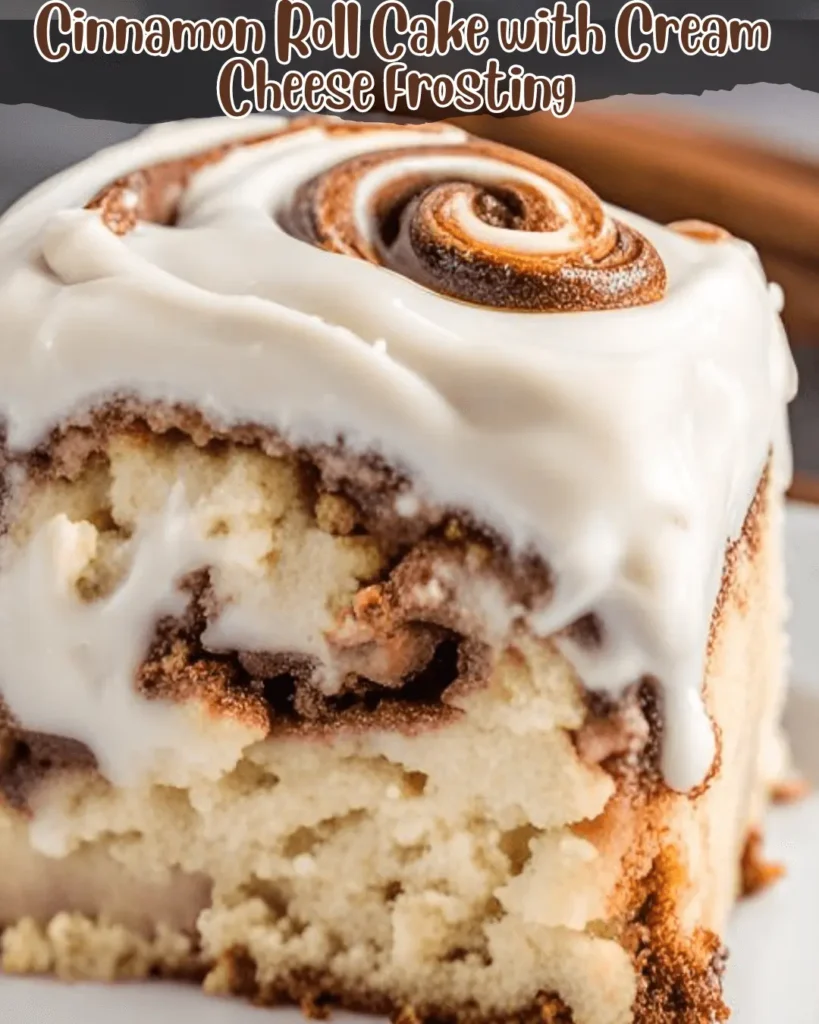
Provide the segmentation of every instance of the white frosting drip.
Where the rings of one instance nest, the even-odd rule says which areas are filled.
[[[244,747],[261,737],[260,730],[235,722],[226,734],[223,725],[218,732],[203,706],[144,699],[133,684],[160,615],[182,615],[187,601],[174,584],[186,573],[208,561],[213,549],[199,530],[178,486],[161,514],[131,540],[134,560],[126,579],[111,596],[91,604],[80,601],[73,586],[94,551],[96,532],[89,523],[73,523],[61,514],[42,527],[22,552],[7,560],[0,575],[0,671],[4,699],[27,729],[71,737],[86,744],[95,754],[100,771],[116,785],[135,784],[148,775],[159,776],[163,782],[185,785],[192,774],[217,776],[234,765]],[[44,693],[44,685],[53,681],[54,686]],[[180,745],[186,756],[179,759]]]
[[[193,179],[174,227],[144,224],[120,239],[81,206],[110,181],[131,169],[203,149],[223,139],[267,130],[276,120],[192,123],[156,129],[83,163],[33,192],[0,221],[0,405],[14,449],[30,448],[62,417],[114,391],[195,404],[220,421],[261,421],[306,442],[330,440],[342,431],[352,447],[376,448],[412,471],[418,495],[469,508],[502,531],[516,551],[533,544],[556,570],[556,597],[530,624],[545,635],[593,609],[603,619],[606,641],[599,653],[565,646],[588,685],[616,692],[646,673],[660,680],[665,718],[664,771],[670,786],[686,790],[704,779],[715,746],[700,694],[707,634],[727,541],[738,534],[772,442],[780,473],[788,474],[786,404],[795,387],[794,370],[777,312],[782,294],[768,289],[757,257],[743,242],[701,243],[621,211],[608,210],[643,233],[657,249],[669,273],[667,297],[644,307],[606,312],[533,314],[492,310],[450,300],[384,268],[319,250],[287,235],[271,214],[286,205],[296,186],[339,161],[369,150],[461,141],[456,128],[436,137],[406,129],[329,136],[317,128],[235,152]],[[32,581],[29,596],[39,636],[50,636],[60,611],[39,599]],[[21,667],[22,654],[4,636],[0,649],[2,687]],[[56,663],[29,672],[30,686],[41,690],[57,675]],[[452,166],[483,178],[487,163],[456,156]],[[33,693],[20,706],[24,725],[38,721]],[[94,750],[101,722],[76,725]],[[165,608],[173,583],[169,574],[152,610]],[[134,626],[121,618],[110,627],[130,636]]]

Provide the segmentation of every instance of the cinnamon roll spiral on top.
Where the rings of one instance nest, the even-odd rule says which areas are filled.
[[[294,236],[329,251],[358,258],[396,271],[424,286],[455,299],[499,309],[546,312],[609,310],[644,305],[661,299],[666,289],[666,269],[657,251],[641,233],[608,215],[598,197],[576,177],[552,164],[501,145],[465,137],[455,142],[365,152],[339,161],[298,186],[289,201],[276,213],[283,227]],[[92,201],[91,208],[100,208],[113,231],[128,230],[139,217],[172,224],[177,204],[193,174],[224,157],[234,146],[221,146],[189,160],[154,166],[116,183]],[[341,137],[357,131],[373,133],[373,125],[324,126]],[[316,126],[314,118],[294,121],[282,137]]]
[[[289,223],[296,234],[328,250],[354,256],[393,269],[426,286],[454,298],[492,307],[534,311],[583,311],[631,307],[656,301],[665,293],[666,271],[656,250],[642,235],[608,216],[596,195],[574,176],[546,162],[498,145],[467,141],[458,146],[425,146],[412,151],[394,150],[359,156],[338,164],[303,185],[296,194]]]

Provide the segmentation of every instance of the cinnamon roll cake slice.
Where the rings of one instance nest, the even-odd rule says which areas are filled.
[[[720,984],[726,919],[757,843],[768,791],[783,769],[778,723],[784,676],[781,516],[789,466],[785,410],[794,373],[778,314],[780,299],[748,245],[701,225],[659,226],[603,204],[585,185],[557,167],[445,126],[408,127],[262,119],[168,125],[100,154],[39,188],[0,220],[2,519],[0,555],[0,921],[2,969],[75,978],[190,977],[214,993],[300,1003],[311,1013],[329,1004],[422,1020],[665,1024],[726,1019]]]

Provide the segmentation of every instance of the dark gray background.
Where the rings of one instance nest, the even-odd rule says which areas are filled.
[[[14,106],[0,105],[0,210],[28,188],[69,164],[88,155],[103,146],[123,140],[140,130],[138,126],[106,121],[86,121],[58,111],[27,105]],[[816,158],[819,164],[819,94],[804,92],[790,86],[759,85],[741,86],[729,92],[713,92],[698,96],[619,97],[595,102],[595,106],[632,105],[650,106],[676,118],[681,114],[711,118],[734,132],[741,130],[779,146]],[[800,396],[791,408],[797,468],[819,474],[819,339],[810,339],[817,344],[796,349],[801,378]],[[4,15],[9,4],[22,16],[29,16],[33,0],[0,0]],[[100,0],[87,6],[96,12],[121,12],[122,6],[114,0]]]

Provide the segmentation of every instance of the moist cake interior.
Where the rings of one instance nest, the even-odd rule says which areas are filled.
[[[249,429],[220,435],[189,410],[116,406],[56,436],[30,459],[27,485],[9,507],[13,542],[23,548],[56,516],[63,517],[54,552],[78,608],[100,627],[132,570],[128,543],[160,513],[181,478],[207,533],[223,540],[225,556],[216,571],[204,566],[185,579],[186,608],[158,623],[137,679],[142,699],[177,705],[206,723],[207,758],[191,769],[168,758],[158,731],[152,782],[118,790],[116,755],[102,775],[88,746],[8,723],[4,742],[2,842],[3,967],[9,971],[53,971],[67,979],[195,975],[212,992],[239,992],[263,1001],[340,1002],[350,1007],[458,1019],[539,1018],[599,1022],[626,1020],[633,1004],[641,1022],[720,1018],[721,929],[735,892],[743,844],[761,819],[780,695],[781,591],[775,536],[779,510],[763,477],[740,539],[727,550],[722,588],[711,630],[706,688],[711,713],[721,724],[721,765],[717,777],[696,801],[669,793],[658,774],[656,694],[648,681],[617,703],[591,698],[554,643],[499,629],[489,599],[478,607],[473,596],[491,585],[522,604],[544,588],[544,566],[516,564],[489,533],[450,510],[429,507],[397,518],[407,481],[376,459],[356,459],[340,450],[293,451],[272,433]],[[256,599],[299,610],[292,641],[304,648],[305,624],[317,609],[332,610],[326,652],[312,660],[287,651],[224,651],[202,639],[225,603]],[[592,619],[570,627],[586,644],[599,642]],[[186,743],[185,723],[174,723],[173,736]]]

